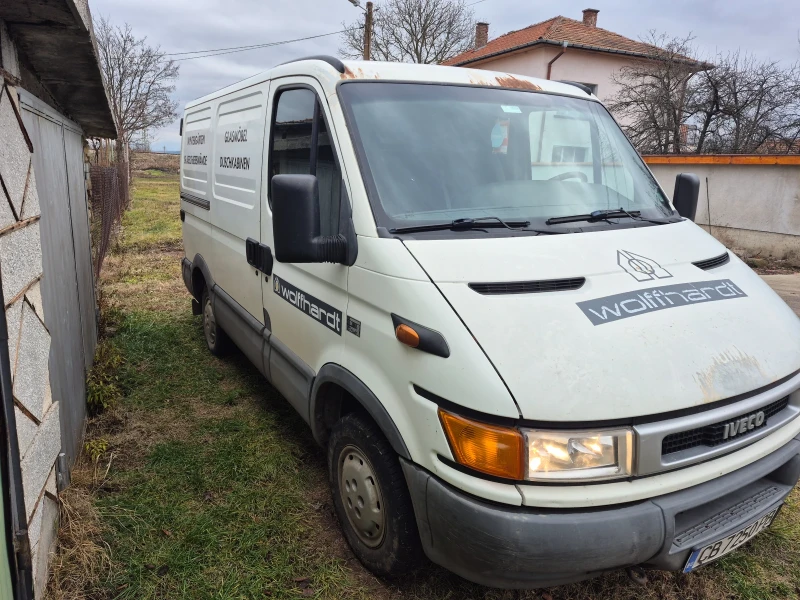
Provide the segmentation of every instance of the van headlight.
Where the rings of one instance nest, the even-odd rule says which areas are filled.
[[[526,472],[526,479],[533,481],[555,481],[598,480],[631,476],[633,452],[633,434],[631,429],[622,429],[587,431],[569,431],[523,430],[527,454],[525,458]]]
[[[631,475],[633,459],[633,431],[628,428],[569,431],[525,429],[487,424],[444,411],[439,408],[439,417],[454,457],[459,464],[490,475],[513,480],[576,482],[623,478]]]

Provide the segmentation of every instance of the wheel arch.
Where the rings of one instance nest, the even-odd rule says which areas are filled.
[[[325,446],[332,426],[340,417],[356,408],[361,408],[369,415],[384,435],[395,452],[404,459],[411,460],[411,456],[399,430],[386,409],[377,397],[360,379],[347,369],[334,363],[327,363],[319,371],[315,377],[311,392],[309,411],[311,428],[314,438],[320,445]]]
[[[199,302],[201,301],[202,291],[204,287],[208,287],[209,293],[214,288],[214,282],[210,270],[202,255],[196,254],[192,262],[191,273],[191,292],[195,299]]]

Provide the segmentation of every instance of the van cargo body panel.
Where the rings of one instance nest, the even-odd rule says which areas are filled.
[[[581,422],[633,418],[702,406],[762,388],[800,370],[800,321],[767,284],[736,257],[720,267],[705,272],[691,262],[723,253],[722,245],[689,221],[676,224],[602,232],[490,239],[405,241],[408,247],[491,358],[526,419],[557,422]],[[546,280],[585,277],[587,282],[578,289],[551,292],[483,295],[468,287],[469,283]]]

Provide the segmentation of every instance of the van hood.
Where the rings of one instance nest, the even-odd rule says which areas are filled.
[[[689,220],[674,224],[576,234],[487,239],[407,240],[405,244],[466,325],[502,377],[525,419],[548,421],[590,421],[635,417],[694,407],[756,390],[800,370],[800,318],[748,267],[731,252],[728,262],[705,271],[692,263],[724,255],[726,248]],[[571,282],[563,290],[515,294],[492,285],[491,293],[479,293],[470,284],[544,281],[585,277],[585,283]]]

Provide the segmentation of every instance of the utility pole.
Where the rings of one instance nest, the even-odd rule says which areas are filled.
[[[371,49],[373,25],[373,2],[369,0],[366,4],[364,39],[364,44],[363,59],[367,61],[371,60]]]

